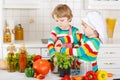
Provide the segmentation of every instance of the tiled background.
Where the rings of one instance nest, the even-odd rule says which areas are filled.
[[[13,29],[14,26],[11,25],[22,24],[24,28],[25,41],[26,40],[40,40],[42,38],[48,38],[49,36],[49,34],[53,27],[55,27],[55,23],[51,16],[51,13],[53,9],[57,4],[64,3],[69,5],[73,12],[73,19],[71,23],[73,25],[77,27],[82,31],[82,29],[80,27],[81,17],[85,16],[88,11],[92,11],[94,10],[89,10],[84,8],[84,0],[41,0],[41,3],[45,3],[49,6],[43,6],[42,8],[36,9],[4,9],[4,23],[7,19],[7,21]],[[117,24],[115,30],[114,39],[120,40],[119,39],[118,34],[120,34],[119,21],[120,23],[120,10],[96,10],[102,13],[104,17],[104,18],[109,17],[113,17],[117,18]]]

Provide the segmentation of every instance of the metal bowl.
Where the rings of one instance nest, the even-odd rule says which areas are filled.
[[[48,39],[41,39],[41,40],[43,44],[47,44],[48,43]]]

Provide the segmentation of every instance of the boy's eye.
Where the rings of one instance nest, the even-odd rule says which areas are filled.
[[[62,22],[66,21],[63,19],[64,20],[59,20]]]
[[[58,20],[55,21],[58,22]]]
[[[64,22],[64,20],[59,20],[62,22]]]

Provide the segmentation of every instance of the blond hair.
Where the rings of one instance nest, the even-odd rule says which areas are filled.
[[[72,12],[70,8],[70,7],[65,4],[60,4],[56,6],[52,13],[52,17],[54,18],[54,14],[57,18],[66,17],[69,19],[72,19],[73,15],[72,16]]]

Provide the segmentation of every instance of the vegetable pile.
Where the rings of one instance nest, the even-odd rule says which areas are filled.
[[[24,73],[25,73],[26,77],[32,77],[40,79],[44,79],[45,77],[45,75],[47,75],[49,71],[51,66],[49,62],[46,60],[41,58],[43,57],[40,55],[32,54],[32,55],[27,53],[26,58],[27,56],[27,66]],[[12,58],[11,57],[9,58],[9,56],[5,57],[8,59],[6,60],[10,59],[9,62],[10,60],[11,62],[11,58],[13,61],[13,58],[16,64],[15,69],[15,71],[19,71],[19,67],[20,69],[19,64],[19,57],[20,53],[18,52],[13,55],[16,57]]]
[[[72,76],[71,79],[69,75],[65,75],[62,79],[61,77],[61,80],[107,80],[108,77],[113,77],[113,74],[112,73],[108,73],[104,70],[98,70],[97,72],[91,71],[86,72],[86,75],[84,76]]]

